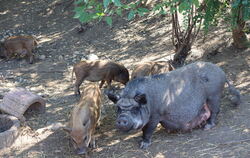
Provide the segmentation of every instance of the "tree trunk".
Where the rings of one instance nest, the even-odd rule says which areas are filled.
[[[179,67],[183,65],[188,55],[190,50],[191,50],[191,43],[189,42],[185,43],[177,44],[179,45],[176,50],[172,64],[175,66],[173,67]]]
[[[232,32],[233,40],[233,45],[237,48],[241,48],[239,49],[246,48],[247,48],[248,42],[247,37],[243,30],[245,25],[245,23],[246,22],[242,21],[239,20],[237,26],[235,28],[234,27]]]
[[[232,9],[232,11],[234,15],[236,18],[236,25],[237,26],[233,27],[232,33],[233,39],[233,45],[237,48],[247,48],[248,46],[248,42],[247,37],[243,30],[245,26],[245,22],[243,18],[243,9],[244,9],[241,3],[238,7],[239,8]]]

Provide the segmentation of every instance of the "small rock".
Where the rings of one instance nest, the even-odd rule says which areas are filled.
[[[40,92],[36,94],[40,96],[44,98],[45,98],[49,96],[48,94],[44,94]]]
[[[249,128],[248,130],[247,128],[243,130],[243,132],[248,133],[249,132]]]
[[[97,55],[93,54],[89,54],[87,57],[88,60],[98,60],[99,58]]]
[[[64,59],[62,55],[59,55],[58,59],[61,61]]]
[[[43,60],[47,57],[44,55],[40,55],[39,58],[41,60]]]
[[[19,78],[19,82],[21,83],[25,81],[24,80],[23,78]]]
[[[55,150],[55,153],[59,153],[63,151],[60,150]]]
[[[88,51],[91,53],[94,53],[96,51],[92,49]]]
[[[73,55],[74,54],[80,54],[80,52],[78,51],[74,51]]]

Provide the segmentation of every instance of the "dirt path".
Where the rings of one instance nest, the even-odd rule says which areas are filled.
[[[9,35],[16,35],[21,33],[34,35],[39,40],[39,47],[36,51],[37,61],[32,65],[27,64],[25,60],[14,60],[7,62],[0,59],[0,96],[17,86],[25,87],[47,99],[47,110],[45,114],[29,116],[25,124],[22,128],[20,137],[11,148],[0,152],[0,157],[41,158],[56,158],[80,157],[75,155],[66,133],[61,130],[57,130],[60,125],[65,125],[68,120],[70,111],[78,99],[73,96],[71,77],[72,64],[92,53],[97,55],[102,59],[109,59],[123,63],[131,70],[134,64],[140,61],[168,59],[174,51],[171,45],[169,20],[153,16],[136,20],[128,23],[124,20],[114,20],[114,28],[110,29],[106,24],[100,23],[93,26],[84,33],[79,34],[75,31],[78,23],[72,16],[71,7],[64,11],[65,3],[60,4],[58,0],[31,0],[27,1],[11,0],[0,0],[0,40]],[[221,66],[242,94],[243,103],[239,108],[230,107],[227,90],[224,94],[221,105],[218,124],[214,129],[207,131],[200,129],[194,130],[189,133],[166,133],[160,126],[153,136],[152,144],[148,150],[139,150],[138,143],[140,139],[141,131],[128,134],[119,132],[114,128],[115,114],[115,107],[103,96],[103,102],[105,111],[101,125],[97,130],[97,147],[90,157],[99,158],[133,158],[148,158],[155,157],[159,158],[168,157],[172,158],[187,157],[238,157],[247,158],[250,154],[250,122],[249,118],[250,110],[250,65],[250,49],[244,50],[236,50],[230,44],[230,34],[227,30],[227,26],[222,26],[207,37],[204,44],[202,37],[197,42],[187,62],[195,60],[209,61]],[[40,58],[44,55],[45,59]]]

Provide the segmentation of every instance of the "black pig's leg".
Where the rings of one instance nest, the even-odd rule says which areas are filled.
[[[140,147],[141,149],[145,149],[148,148],[148,147],[151,143],[151,138],[154,131],[157,126],[157,125],[159,122],[160,121],[156,121],[152,120],[150,121],[145,125],[147,126],[144,126],[142,130],[143,132],[143,137],[142,135],[143,140],[141,142]]]
[[[217,96],[212,96],[208,98],[208,100],[207,105],[208,103],[209,108],[211,111],[211,117],[209,118],[207,123],[205,127],[205,130],[210,129],[214,127],[215,127],[218,113],[219,113],[220,109],[220,95],[215,95]]]

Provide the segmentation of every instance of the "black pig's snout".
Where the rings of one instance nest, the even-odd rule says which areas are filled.
[[[128,122],[125,118],[120,118],[122,119],[117,120],[117,125],[120,126],[127,126]]]
[[[129,131],[132,127],[133,124],[132,123],[131,117],[130,119],[128,116],[121,116],[117,119],[116,123],[116,127],[121,130],[124,131]]]

